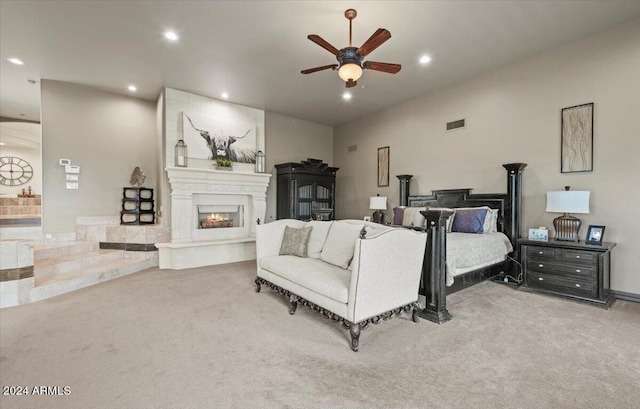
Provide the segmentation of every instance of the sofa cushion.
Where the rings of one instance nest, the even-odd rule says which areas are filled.
[[[348,302],[348,291],[352,272],[324,262],[318,259],[306,258],[305,259],[293,256],[268,256],[260,259],[260,264],[261,268],[279,276],[287,279],[314,292],[345,304]]]
[[[280,249],[279,255],[291,255],[304,258],[307,258],[307,249],[310,236],[312,230],[311,226],[300,228],[296,228],[285,226],[284,234]]]
[[[355,245],[356,240],[359,236],[364,224],[354,224],[335,221],[331,227],[321,254],[320,259],[326,262],[346,269],[349,265],[354,253]]]
[[[313,227],[309,240],[308,247],[307,256],[311,258],[320,258],[322,250],[326,241],[329,231],[333,221],[310,221],[306,225]]]

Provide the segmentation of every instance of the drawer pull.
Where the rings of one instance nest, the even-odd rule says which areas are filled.
[[[576,269],[577,274],[578,273],[581,273],[581,270],[580,269]]]
[[[582,286],[579,284],[574,285],[579,288]]]
[[[539,264],[539,265],[537,266],[541,268],[545,266],[543,264]]]
[[[539,277],[539,281],[543,281],[545,280],[541,277]]]
[[[578,255],[578,256],[575,257],[578,259],[582,258]]]

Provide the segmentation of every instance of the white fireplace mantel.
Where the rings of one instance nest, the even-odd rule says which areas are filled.
[[[221,171],[212,169],[196,168],[170,167],[166,169],[171,189],[171,242],[155,244],[159,251],[159,267],[175,269],[189,268],[255,259],[255,230],[258,220],[264,222],[266,211],[266,192],[271,174],[233,171]],[[219,238],[213,236],[216,232],[211,231],[212,237],[197,231],[197,212],[196,205],[204,197],[223,197],[244,197],[248,203],[247,216],[248,229],[245,237]]]

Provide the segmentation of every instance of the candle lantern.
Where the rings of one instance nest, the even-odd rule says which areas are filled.
[[[265,155],[262,151],[258,151],[256,155],[256,172],[259,173],[265,173],[266,171],[266,160]]]
[[[181,138],[175,146],[175,166],[180,167],[188,167],[188,148],[184,141]]]

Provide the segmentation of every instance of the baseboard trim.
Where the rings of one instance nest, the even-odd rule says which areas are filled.
[[[613,293],[616,299],[618,299],[633,302],[640,303],[640,294],[630,293],[620,291],[612,290]]]
[[[154,243],[141,244],[139,243],[124,243],[104,242],[100,242],[100,249],[111,249],[115,250],[136,251],[158,251]]]

